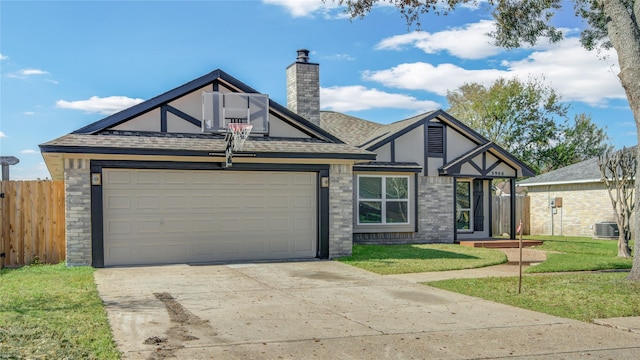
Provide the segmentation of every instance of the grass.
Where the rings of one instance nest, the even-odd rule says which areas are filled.
[[[120,355],[116,348],[101,299],[99,298],[93,276],[94,269],[89,267],[78,267],[68,268],[63,264],[56,265],[36,265],[13,270],[5,268],[0,274],[0,359],[119,359]]]
[[[590,271],[612,269],[630,269],[632,265],[632,258],[625,259],[617,257],[617,241],[613,240],[595,240],[591,238],[583,237],[535,236],[531,238],[545,241],[542,246],[532,248],[547,251],[547,260],[539,265],[531,267],[526,270],[527,273],[557,272],[580,271]]]
[[[352,255],[347,257],[342,257],[337,260],[381,275],[453,270],[483,267],[507,262],[506,255],[499,250],[467,247],[449,244],[426,244],[424,245],[354,245]]]
[[[518,283],[518,277],[470,279],[458,279],[426,283],[431,286],[493,301],[562,317],[585,321],[602,318],[633,316],[640,316],[640,283],[636,283],[625,280],[626,272],[594,273],[524,276],[523,280],[522,293],[517,295]]]

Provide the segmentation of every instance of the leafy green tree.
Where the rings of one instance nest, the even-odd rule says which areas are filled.
[[[559,142],[552,150],[551,156],[548,157],[550,169],[555,169],[596,157],[600,156],[606,152],[611,150],[611,146],[607,143],[608,137],[604,129],[599,127],[591,121],[591,116],[587,114],[582,113],[575,115],[573,123],[566,124]]]
[[[588,114],[578,114],[572,124],[567,119],[568,105],[561,102],[561,98],[554,89],[544,85],[542,81],[533,79],[525,82],[515,79],[508,80],[500,78],[488,87],[477,83],[468,83],[453,91],[448,91],[447,99],[451,107],[447,111],[490,140],[504,148],[526,163],[539,174],[600,155],[609,147],[605,142],[608,138],[605,131],[592,122]]]
[[[613,47],[617,52],[620,69],[618,76],[627,96],[636,123],[638,140],[640,141],[640,1],[632,0],[575,0],[571,1],[551,0],[488,0],[488,4],[496,23],[496,30],[491,34],[494,38],[496,45],[508,48],[516,48],[524,44],[535,44],[541,36],[555,43],[563,38],[563,32],[555,26],[552,20],[556,12],[564,6],[573,6],[576,16],[585,20],[587,27],[581,34],[581,41],[584,47],[591,50],[600,47],[609,48]],[[419,27],[421,15],[432,13],[445,15],[459,6],[477,1],[473,0],[369,0],[331,0],[347,6],[346,12],[353,18],[362,17],[369,13],[373,6],[378,3],[389,3],[396,7],[405,18],[409,27],[413,24]],[[633,266],[628,278],[640,282],[640,251],[635,251]],[[634,219],[636,244],[640,244],[640,211],[634,211]],[[640,182],[635,181],[636,194],[640,193]],[[637,152],[640,156],[640,145]]]

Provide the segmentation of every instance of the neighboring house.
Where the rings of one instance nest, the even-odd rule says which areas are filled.
[[[70,265],[104,266],[272,259],[331,258],[351,254],[353,242],[372,243],[452,243],[460,239],[491,238],[491,179],[507,177],[515,190],[515,178],[534,175],[524,164],[443,111],[434,111],[387,125],[379,124],[333,112],[319,112],[319,65],[308,62],[308,50],[299,50],[297,61],[287,68],[288,110],[219,69],[160,95],[49,142],[39,145],[53,179],[66,181],[67,261]],[[254,127],[242,151],[234,155],[232,167],[224,168],[225,128],[228,117],[238,118],[243,110]],[[202,133],[203,123],[212,132]]]
[[[607,189],[602,181],[597,158],[587,160],[518,182],[518,187],[526,187],[530,201],[530,218],[531,234],[538,235],[595,236],[596,224],[615,222],[612,205]]]

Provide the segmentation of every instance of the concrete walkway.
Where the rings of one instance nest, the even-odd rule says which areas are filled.
[[[586,357],[593,359],[636,359],[640,351],[640,334],[548,315],[458,294],[390,277],[378,275],[334,261],[308,261],[304,262],[198,266],[181,265],[153,267],[98,269],[95,274],[98,291],[105,304],[115,340],[125,359],[305,359],[309,358],[328,359],[567,359]]]
[[[504,264],[474,269],[470,269],[447,271],[390,275],[386,275],[387,277],[394,278],[416,283],[462,278],[478,278],[489,277],[518,276],[519,272],[518,262],[520,258],[519,249],[515,248],[503,248],[495,250],[503,251],[507,255],[508,263]],[[546,260],[546,251],[524,248],[522,250],[523,271],[530,266],[533,266]]]

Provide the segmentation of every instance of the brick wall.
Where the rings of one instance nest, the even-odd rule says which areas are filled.
[[[418,176],[418,232],[388,232],[366,233],[353,233],[353,243],[364,244],[405,244],[428,243],[454,243],[454,218],[453,177],[430,177]]]
[[[418,232],[415,237],[422,242],[435,243],[454,243],[454,181],[453,177],[419,176],[418,193]]]
[[[320,121],[319,64],[296,62],[286,69],[287,84],[287,107],[294,112],[317,125],[319,125]]]
[[[329,182],[329,258],[351,255],[352,251],[353,209],[353,203],[352,199],[353,193],[353,174],[351,165],[339,165],[335,164],[330,167]]]
[[[89,160],[81,159],[65,159],[65,198],[66,220],[66,260],[68,266],[91,265],[91,197]]]
[[[611,202],[606,189],[602,183],[587,183],[532,187],[527,190],[530,197],[531,234],[549,235],[584,236],[593,236],[596,223],[606,221],[615,221]],[[562,207],[556,209],[556,213],[552,214],[549,204],[550,199],[562,196]]]

